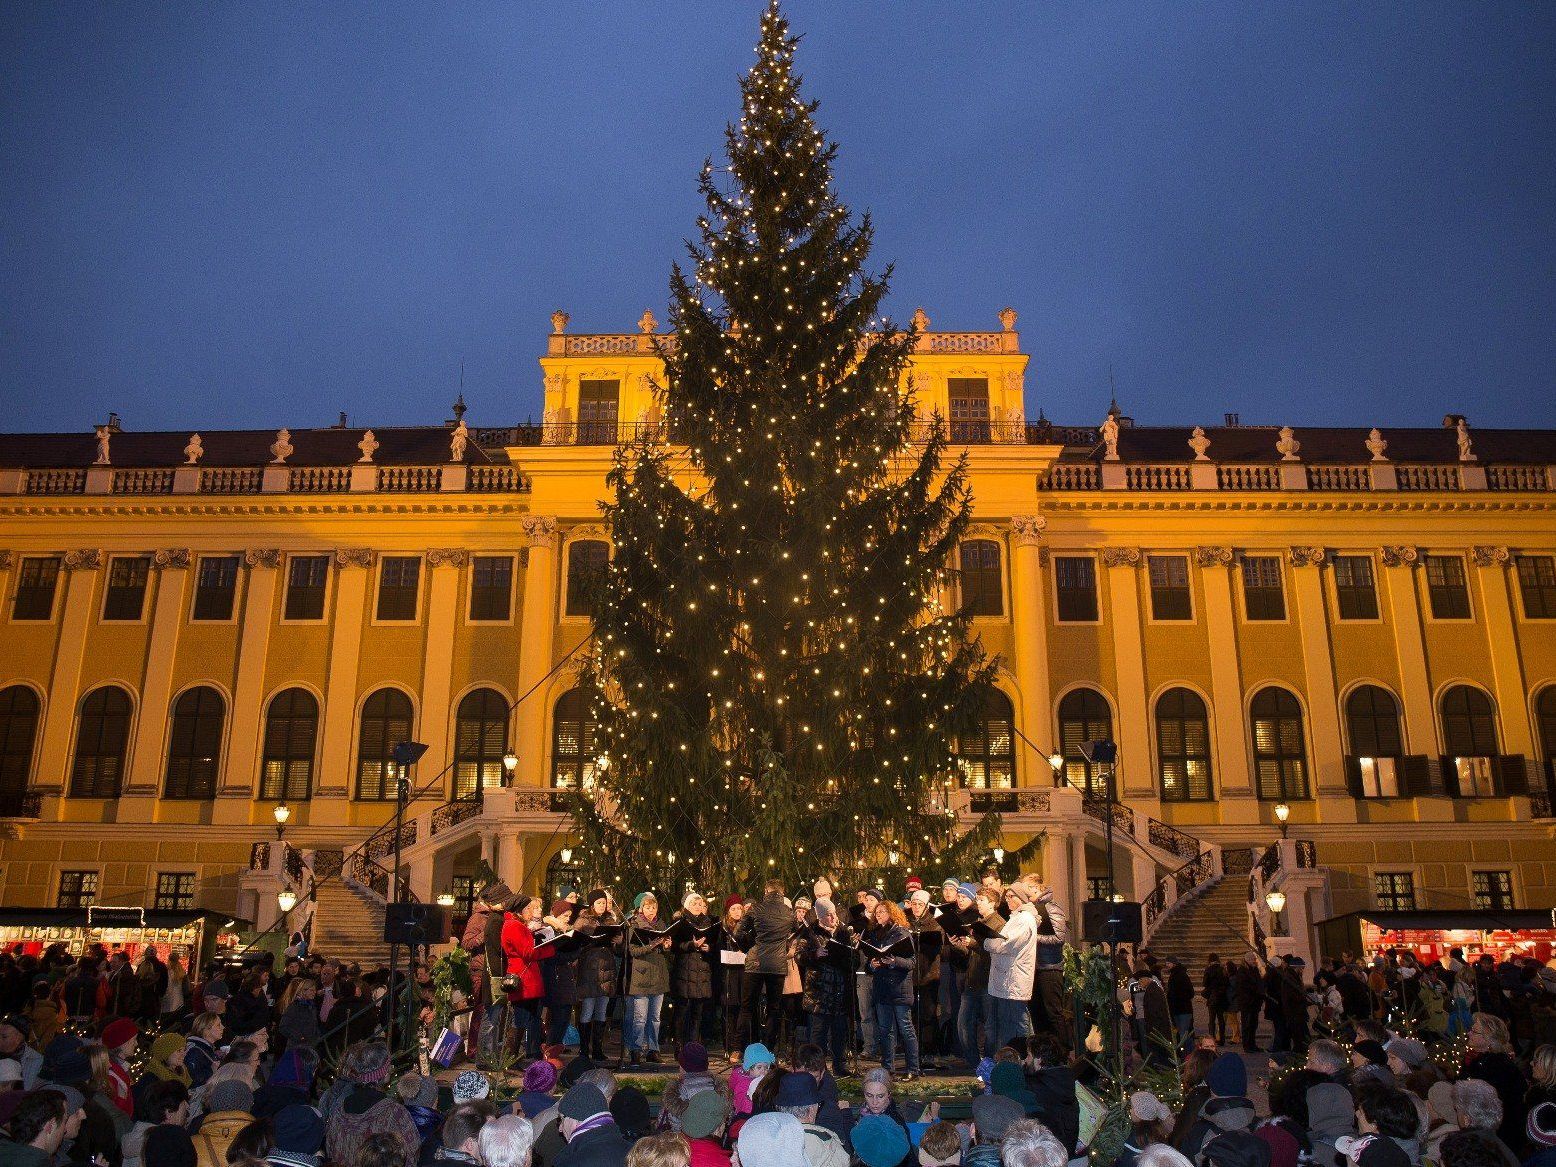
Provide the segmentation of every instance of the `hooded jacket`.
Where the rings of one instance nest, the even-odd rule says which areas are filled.
[[[1006,1000],[1027,1001],[1031,998],[1036,969],[1036,953],[1038,940],[1036,919],[1029,905],[1024,905],[1004,923],[1000,936],[985,939],[982,946],[990,955],[990,962],[987,992],[991,996]]]
[[[1334,1146],[1339,1137],[1356,1134],[1355,1107],[1352,1095],[1344,1086],[1334,1082],[1323,1082],[1312,1086],[1307,1090],[1308,1127],[1315,1167],[1342,1167],[1342,1158]]]
[[[1225,1097],[1213,1096],[1204,1104],[1200,1119],[1191,1130],[1183,1148],[1183,1154],[1197,1163],[1204,1163],[1202,1153],[1210,1142],[1224,1135],[1238,1133],[1258,1142],[1252,1131],[1258,1118],[1250,1100],[1245,1097]],[[1261,1142],[1264,1152],[1264,1163],[1259,1167],[1268,1167],[1269,1154],[1268,1147]]]

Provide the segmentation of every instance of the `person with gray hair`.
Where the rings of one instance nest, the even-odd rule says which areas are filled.
[[[535,1134],[531,1123],[525,1118],[509,1115],[495,1119],[481,1128],[478,1142],[483,1167],[530,1167]]]
[[[598,1067],[581,1074],[575,1084],[585,1084],[598,1088],[608,1104],[614,1096],[618,1085],[615,1075],[609,1070],[603,1067]]]
[[[1047,1127],[1032,1119],[1022,1119],[1011,1123],[1006,1129],[1002,1145],[1002,1167],[1066,1167],[1069,1157],[1065,1149]]]
[[[854,928],[840,921],[834,902],[825,897],[817,899],[812,907],[816,919],[803,930],[802,937],[805,970],[802,988],[802,1008],[811,1018],[811,1031],[815,1040],[824,1041],[830,1046],[833,1075],[838,1078],[848,1075],[847,1054],[851,1013],[855,997],[853,970],[856,962]]]
[[[1518,1167],[1519,1159],[1496,1132],[1504,1117],[1503,1103],[1494,1085],[1479,1079],[1463,1079],[1453,1084],[1453,1103],[1460,1131],[1474,1136],[1489,1152],[1500,1156],[1507,1167]]]
[[[1345,1053],[1337,1042],[1327,1039],[1319,1039],[1310,1043],[1307,1051],[1306,1068],[1337,1082],[1342,1081],[1349,1064]]]
[[[1141,1152],[1136,1162],[1137,1167],[1193,1167],[1191,1161],[1179,1151],[1167,1144],[1151,1144]]]

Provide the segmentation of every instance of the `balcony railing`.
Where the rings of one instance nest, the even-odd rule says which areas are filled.
[[[297,466],[277,465],[234,467],[181,465],[176,467],[114,469],[109,467],[0,470],[0,494],[156,496],[203,495],[394,493],[435,493],[457,491],[477,493],[528,493],[531,480],[515,465],[485,462],[468,464],[380,465],[361,463],[327,466]]]
[[[41,814],[42,796],[33,790],[0,794],[0,819],[38,819]]]

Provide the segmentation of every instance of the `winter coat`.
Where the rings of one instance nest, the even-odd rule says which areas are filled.
[[[879,959],[875,953],[863,952],[872,980],[873,1000],[876,1005],[912,1005],[914,1001],[914,958],[910,956],[890,956],[881,967],[874,962]],[[890,924],[884,927],[871,928],[865,935],[865,941],[883,950],[910,938],[910,931],[897,924]]]
[[[656,929],[662,926],[659,921],[649,921],[637,912],[629,918],[625,935],[629,965],[625,996],[652,996],[668,994],[670,986],[669,962],[665,947],[660,944],[661,937],[653,937],[646,929]]]
[[[1026,1076],[1026,1087],[1033,1094],[1034,1104],[1029,1116],[1036,1118],[1053,1133],[1069,1154],[1073,1155],[1079,1138],[1079,1108],[1076,1095],[1076,1081],[1074,1072],[1068,1066],[1045,1066]]]
[[[697,951],[695,937],[678,940],[673,947],[674,955],[673,997],[683,1000],[706,1000],[712,998],[712,970],[709,960],[715,938],[711,931],[701,937],[709,952]],[[697,928],[706,928],[713,922],[706,913],[696,916],[686,916],[683,912],[682,917]]]
[[[1496,1132],[1503,1143],[1512,1148],[1522,1148],[1527,1140],[1526,1129],[1528,1106],[1526,1099],[1527,1084],[1516,1062],[1510,1055],[1500,1052],[1487,1052],[1471,1057],[1459,1077],[1484,1080],[1495,1087],[1503,1102],[1504,1118]]]
[[[1029,905],[1024,905],[1005,922],[1000,936],[985,939],[982,946],[990,955],[988,995],[1005,1000],[1027,1001],[1031,998],[1036,968],[1037,930],[1035,917]]]
[[[248,992],[239,992],[230,999],[223,1020],[226,1033],[235,1039],[247,1036],[268,1027],[271,1019],[271,1007],[262,994],[257,996]]]
[[[31,1043],[35,1048],[41,1050],[56,1036],[63,1022],[64,1018],[59,1006],[53,1000],[35,1000],[29,1010],[24,1011],[30,1022]],[[32,1083],[28,1082],[27,1088],[32,1089]]]
[[[768,894],[747,913],[741,924],[737,934],[742,945],[747,947],[745,971],[773,975],[784,975],[788,973],[789,941],[795,930],[795,919],[793,910],[785,904],[782,894]]]
[[[917,917],[909,916],[910,928],[916,942],[916,952],[914,972],[914,987],[922,987],[938,981],[941,975],[941,956],[945,938],[943,931],[927,906],[925,911]]]
[[[203,1039],[192,1037],[187,1042],[184,1065],[186,1071],[189,1075],[191,1088],[203,1086],[210,1077],[216,1066],[216,1055],[210,1044]]]
[[[584,943],[577,960],[576,987],[579,1000],[613,996],[617,993],[616,942],[608,944]],[[600,918],[592,910],[586,909],[578,915],[574,927],[575,935],[585,938],[602,925],[612,926],[620,923],[613,913]]]
[[[536,954],[534,933],[519,916],[508,915],[501,934],[501,945],[509,975],[517,975],[520,979],[520,990],[507,994],[510,1002],[540,999],[544,989],[540,962],[554,956],[554,946]]]
[[[1200,1121],[1190,1135],[1184,1154],[1195,1162],[1207,1167],[1270,1167],[1271,1154],[1269,1145],[1252,1133],[1256,1115],[1252,1103],[1246,1098],[1226,1098],[1216,1097],[1207,1102]]]
[[[1166,986],[1166,992],[1169,1011],[1174,1015],[1189,1014],[1193,1012],[1194,1000],[1194,987],[1188,971],[1181,965],[1177,965],[1169,975]]]
[[[197,1154],[199,1167],[226,1167],[226,1150],[239,1132],[253,1120],[253,1116],[243,1111],[222,1111],[206,1115],[192,1136]]]
[[[1231,982],[1224,965],[1220,961],[1207,965],[1202,978],[1203,994],[1212,1013],[1228,1011],[1229,1007]]]
[[[569,1008],[578,1002],[578,959],[580,955],[576,939],[569,938],[558,943],[556,957],[542,964],[545,1003],[549,1006],[560,1009]]]
[[[472,974],[484,973],[487,965],[486,955],[487,929],[491,910],[484,902],[477,900],[469,917],[460,939],[460,947],[469,954],[469,961]]]
[[[496,981],[500,981],[507,973],[506,955],[503,950],[502,934],[506,924],[507,912],[499,910],[489,910],[486,916],[483,937],[483,947],[486,963],[486,971]]]
[[[1257,966],[1244,963],[1237,968],[1232,980],[1232,1006],[1239,1011],[1245,1013],[1254,1012],[1262,1008],[1264,1003],[1264,983],[1263,978]]]
[[[606,1124],[578,1134],[555,1159],[555,1167],[625,1167],[626,1159],[630,1146],[618,1128],[613,1124]]]
[[[295,998],[281,1018],[278,1027],[279,1034],[284,1037],[288,1046],[313,1049],[318,1045],[321,1039],[321,1030],[316,1011],[316,1002]]]
[[[830,934],[815,924],[806,929],[804,961],[805,967],[802,1006],[806,1013],[828,1016],[846,1014],[855,999],[853,970],[856,958],[852,952],[840,952],[828,944],[829,938],[851,946],[855,940],[853,929],[848,924],[839,924],[836,930]]]
[[[1356,1134],[1355,1103],[1350,1091],[1338,1082],[1326,1081],[1309,1086],[1306,1097],[1309,1135],[1312,1144],[1315,1167],[1344,1167],[1345,1158],[1338,1153],[1334,1144],[1339,1138]]]
[[[396,1135],[405,1150],[404,1167],[415,1167],[421,1140],[412,1116],[404,1106],[371,1087],[357,1086],[327,1118],[324,1149],[327,1163],[355,1164],[362,1145],[370,1135],[381,1131]]]

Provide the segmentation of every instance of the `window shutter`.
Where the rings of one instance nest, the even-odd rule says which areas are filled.
[[[1430,797],[1433,793],[1431,774],[1431,766],[1432,760],[1428,755],[1405,755],[1398,759],[1397,764],[1401,795],[1408,797]]]
[[[1528,796],[1529,788],[1526,757],[1519,755],[1502,755],[1496,759],[1496,764],[1499,792],[1504,796]]]
[[[1444,756],[1439,759],[1440,771],[1443,785],[1446,795],[1451,798],[1458,798],[1463,797],[1460,791],[1458,779],[1458,773],[1454,758],[1450,756]]]
[[[1360,761],[1356,756],[1347,755],[1344,760],[1347,786],[1352,798],[1360,799],[1364,797]]]

